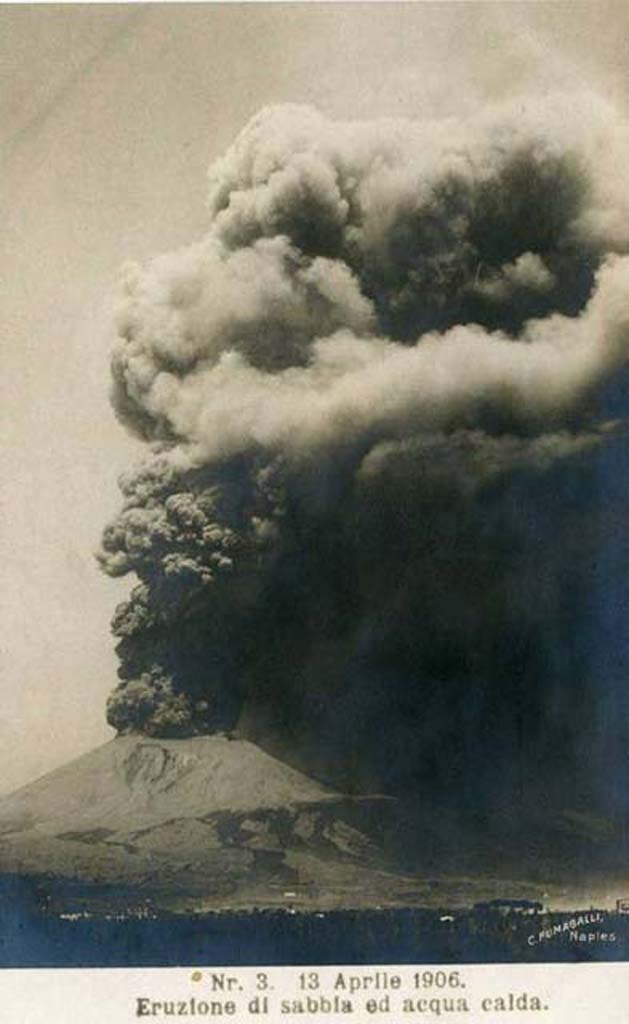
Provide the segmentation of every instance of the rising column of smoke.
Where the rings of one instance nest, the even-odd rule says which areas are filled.
[[[569,636],[586,591],[593,508],[588,492],[595,451],[614,431],[596,415],[598,396],[626,364],[629,347],[629,210],[618,175],[629,153],[627,134],[612,110],[591,96],[560,97],[546,108],[495,109],[472,121],[333,123],[309,108],[288,106],[262,111],[210,171],[209,230],[202,242],[127,271],[112,368],[114,409],[126,425],[154,446],[151,459],[123,481],[124,510],[105,531],[100,560],[109,574],[135,573],[140,583],[114,616],[122,681],[108,702],[108,719],[116,729],[183,736],[243,724],[254,737],[269,734],[342,763],[347,774],[362,781],[414,776],[440,752],[464,764],[493,729],[538,756],[543,724],[554,713],[559,734],[567,728],[567,683],[577,655]],[[551,663],[553,641],[566,664]],[[380,742],[383,715],[390,724],[387,741]],[[346,723],[351,715],[354,741],[348,742]]]

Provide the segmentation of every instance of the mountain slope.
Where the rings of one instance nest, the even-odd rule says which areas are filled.
[[[138,736],[119,737],[0,800],[0,831],[13,823],[20,829],[31,826],[48,833],[56,833],[59,827],[140,827],[183,812],[188,817],[222,809],[238,811],[262,807],[280,807],[293,803],[334,799],[337,794],[267,754],[252,743],[216,735],[179,740],[156,740]]]
[[[118,738],[0,801],[0,871],[62,878],[98,886],[133,887],[161,905],[193,904],[195,908],[287,905],[322,906],[355,905],[367,894],[386,897],[396,876],[387,873],[377,847],[361,829],[387,801],[344,797],[284,764],[247,741],[215,736],[172,741],[130,736]]]

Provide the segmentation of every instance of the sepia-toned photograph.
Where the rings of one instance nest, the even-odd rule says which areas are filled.
[[[0,740],[0,965],[5,968],[225,965],[619,962],[629,959],[629,7],[625,2],[419,2],[2,5],[3,258],[2,333],[2,608]],[[529,1002],[492,1009],[544,1010]]]

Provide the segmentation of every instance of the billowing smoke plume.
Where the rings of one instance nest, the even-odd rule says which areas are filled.
[[[108,717],[114,728],[181,737],[236,726],[331,765],[356,784],[403,785],[436,772],[457,779],[483,761],[483,749],[521,750],[524,765],[579,745],[578,685],[585,669],[577,624],[586,616],[598,534],[593,494],[598,454],[617,433],[600,402],[629,359],[629,205],[620,182],[629,158],[629,136],[612,111],[591,96],[570,97],[536,108],[495,109],[472,121],[337,123],[308,108],[289,106],[261,111],[210,170],[209,233],[193,246],[127,269],[113,367],[115,410],[128,427],[153,445],[151,459],[122,481],[123,509],[104,534],[100,561],[110,575],[136,574],[138,584],[113,618],[122,681],[109,700]]]

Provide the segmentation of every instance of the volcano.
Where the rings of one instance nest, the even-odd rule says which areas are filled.
[[[409,846],[403,831],[396,855],[389,840],[407,816],[396,800],[381,796],[351,796],[337,791],[281,761],[248,740],[220,734],[182,739],[159,739],[133,733],[119,737],[0,800],[0,875],[34,879],[42,903],[55,914],[78,909],[93,913],[161,911],[187,913],[264,910],[325,911],[340,909],[390,909],[413,906],[439,908],[468,907],[480,900],[508,896],[572,907],[595,898],[606,906],[621,877],[626,890],[625,856],[610,874],[610,864],[597,879],[585,867],[601,845],[615,847],[608,836],[593,836],[591,821],[575,825],[567,814],[551,824],[547,819],[521,823],[516,834],[499,833],[486,821],[481,830],[459,820],[457,841],[443,809],[427,808],[421,827],[421,856],[399,857],[399,846]]]
[[[390,801],[380,797],[350,797],[337,793],[264,752],[251,742],[219,735],[168,741],[130,734],[115,739],[0,801],[0,871],[63,880],[93,893],[119,890],[122,898],[146,896],[153,904],[170,909],[199,910],[288,907],[330,908],[397,901],[410,880],[388,871],[383,854],[365,829],[375,830]]]

